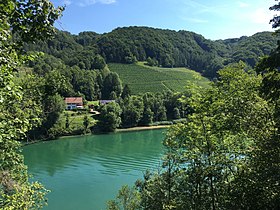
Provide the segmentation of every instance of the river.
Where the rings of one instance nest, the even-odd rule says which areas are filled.
[[[48,195],[48,206],[44,207],[44,210],[97,210],[106,209],[106,201],[114,198],[121,186],[127,184],[132,185],[137,179],[142,177],[146,169],[157,170],[160,166],[160,161],[163,151],[162,141],[164,137],[165,129],[127,132],[122,132],[111,134],[97,135],[65,138],[54,141],[44,142],[26,146],[23,151],[29,172],[33,175],[33,179],[42,182],[45,187],[51,191]]]

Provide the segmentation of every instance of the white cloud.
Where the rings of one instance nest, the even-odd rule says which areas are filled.
[[[261,5],[258,5],[254,7],[252,5],[249,7],[245,9],[247,10],[240,10],[236,12],[233,21],[232,21],[235,25],[235,27],[239,27],[239,30],[243,32],[241,33],[244,35],[252,35],[258,32],[263,31],[272,31],[272,28],[270,23],[269,25],[270,20],[273,16],[273,12],[271,11],[267,8]]]
[[[261,24],[265,23],[268,24],[270,19],[272,18],[272,13],[269,11],[262,8],[258,8],[260,9],[257,9],[252,13],[251,18],[252,22],[256,23]]]
[[[266,8],[259,8],[252,9],[252,11],[248,11],[248,12],[243,14],[243,17],[241,14],[239,17],[247,20],[252,23],[259,25],[265,25],[269,26],[269,23],[271,19],[272,19],[275,14],[275,12],[271,11]]]
[[[82,0],[77,4],[82,7],[83,7],[91,5],[98,3],[103,4],[109,4],[107,5],[111,4],[116,3],[116,0]]]
[[[262,24],[265,28],[265,26],[269,28],[271,26],[269,23],[270,21],[276,13],[274,11],[270,11],[269,9],[269,5],[273,5],[274,4],[274,0],[267,0],[268,2],[272,2],[270,3],[264,2],[260,0],[259,0],[254,3],[256,4],[247,5],[249,6],[245,9],[247,10],[240,10],[237,12],[237,16],[239,16],[239,18],[244,20],[246,22],[258,25],[260,27]]]

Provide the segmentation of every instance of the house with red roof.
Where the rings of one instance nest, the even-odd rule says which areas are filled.
[[[66,105],[66,109],[68,110],[77,109],[82,109],[83,107],[83,102],[82,97],[66,97],[64,100]]]

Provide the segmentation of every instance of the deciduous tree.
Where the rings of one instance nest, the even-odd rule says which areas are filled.
[[[20,106],[24,103],[21,88],[14,83],[13,71],[24,61],[30,58],[23,55],[20,51],[22,42],[32,41],[48,37],[54,32],[53,22],[61,15],[62,8],[55,9],[52,3],[47,0],[40,0],[36,1],[28,0],[24,1],[10,0],[3,0],[0,4],[0,89],[0,208],[5,210],[12,209],[37,209],[41,208],[45,201],[44,197],[46,190],[38,183],[29,183],[27,171],[23,161],[23,157],[21,153],[21,144],[18,140],[24,138],[24,134],[31,128],[35,119],[29,112],[24,112],[24,108]]]
[[[121,122],[121,116],[120,118],[121,113],[121,109],[119,105],[116,103],[112,102],[105,105],[101,108],[101,112],[98,125],[101,130],[105,132],[110,132],[115,131],[116,128],[120,126]]]

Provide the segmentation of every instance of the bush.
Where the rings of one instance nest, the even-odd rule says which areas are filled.
[[[172,121],[174,125],[175,124],[183,123],[187,122],[187,119],[185,118],[180,118],[182,119],[177,119]]]
[[[171,121],[159,121],[149,124],[151,126],[166,125],[173,125],[173,122]]]

